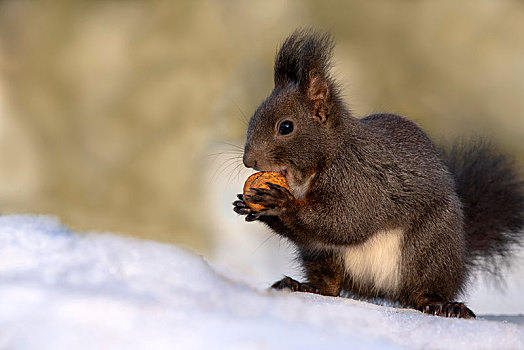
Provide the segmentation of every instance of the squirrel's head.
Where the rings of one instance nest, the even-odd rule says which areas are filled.
[[[274,71],[274,89],[270,95],[257,109],[249,122],[243,160],[246,167],[267,171],[277,171],[283,174],[292,188],[305,185],[333,152],[341,138],[340,130],[343,119],[347,113],[339,96],[338,89],[329,72],[334,44],[332,38],[327,34],[322,34],[308,30],[298,30],[286,39],[276,56]]]

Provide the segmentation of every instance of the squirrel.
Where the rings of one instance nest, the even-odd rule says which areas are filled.
[[[259,211],[248,208],[241,193],[233,204],[235,212],[245,216],[246,221],[261,221],[277,234],[293,242],[307,281],[300,282],[286,276],[271,288],[314,293],[330,296],[349,295],[371,299],[379,298],[429,314],[448,317],[475,318],[474,312],[457,300],[463,293],[473,270],[485,269],[493,272],[521,241],[524,224],[524,182],[515,162],[483,139],[458,142],[446,147],[437,147],[423,130],[410,120],[394,114],[375,114],[359,119],[352,115],[341,96],[340,88],[330,72],[334,42],[332,35],[309,29],[299,29],[286,38],[276,55],[274,69],[274,89],[255,111],[248,124],[243,160],[244,166],[260,171],[278,171],[285,177],[292,191],[268,182],[269,189],[253,188],[249,200],[267,208]]]

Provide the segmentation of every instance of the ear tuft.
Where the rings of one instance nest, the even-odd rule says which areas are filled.
[[[329,81],[329,73],[334,45],[332,37],[327,33],[322,33],[309,29],[299,29],[286,38],[278,52],[275,59],[274,75],[275,87],[284,87],[289,84],[297,84],[307,88],[310,77],[310,73],[314,72]]]
[[[285,40],[277,54],[275,60],[274,76],[275,88],[284,88],[290,85],[296,86],[307,98],[313,102],[314,115],[324,122],[327,117],[329,101],[335,95],[337,90],[330,73],[331,63],[334,44],[332,37],[326,33],[322,33],[309,29],[298,29]]]

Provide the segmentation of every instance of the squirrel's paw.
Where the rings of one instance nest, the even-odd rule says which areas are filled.
[[[447,317],[468,318],[476,318],[476,317],[472,310],[471,310],[461,302],[431,302],[419,308],[419,310],[423,312],[431,315]]]
[[[246,215],[245,220],[249,222],[257,220],[259,217],[259,213],[253,210],[247,206],[245,202],[242,194],[237,194],[238,201],[233,202],[233,210],[238,214],[242,215]]]
[[[302,283],[295,280],[287,276],[286,275],[283,279],[276,282],[270,288],[279,290],[284,289],[288,289],[294,292],[304,292],[317,294],[321,294],[320,289],[313,286],[308,283]]]
[[[281,214],[291,202],[296,200],[289,190],[279,185],[268,182],[266,184],[270,189],[258,188],[250,188],[250,191],[255,194],[249,196],[249,201],[256,204],[259,204],[266,208],[257,212],[258,216],[277,216]]]

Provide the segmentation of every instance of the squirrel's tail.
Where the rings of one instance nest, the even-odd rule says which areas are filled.
[[[480,139],[467,142],[463,141],[455,143],[450,147],[443,151],[443,158],[454,177],[456,185],[456,190],[463,205],[467,246],[467,259],[468,265],[488,271],[496,275],[500,272],[499,267],[507,264],[507,259],[514,248],[523,243],[524,233],[524,181],[521,173],[511,158],[495,150],[490,143],[485,140]]]

